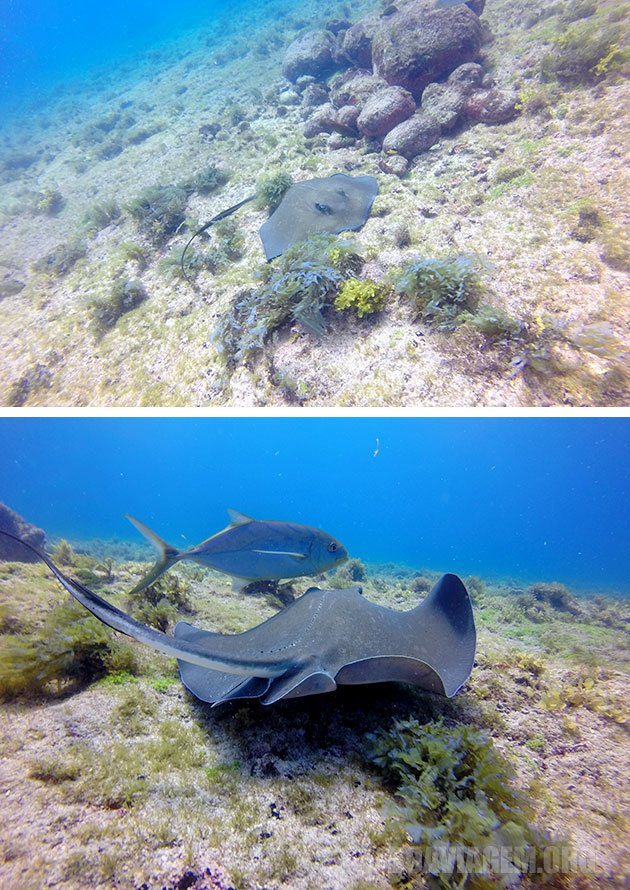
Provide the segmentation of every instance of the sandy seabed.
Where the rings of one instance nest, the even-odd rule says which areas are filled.
[[[381,172],[382,154],[361,144],[339,147],[325,135],[304,139],[304,113],[280,72],[284,50],[297,34],[341,15],[356,20],[372,7],[313,3],[296,9],[272,2],[190,35],[84,83],[69,84],[32,112],[5,122],[0,157],[4,168],[0,204],[0,404],[19,406],[473,406],[618,405],[627,403],[627,180],[622,147],[627,140],[627,84],[616,67],[592,83],[558,86],[541,76],[541,62],[560,32],[559,13],[536,19],[537,3],[490,0],[483,14],[487,36],[481,60],[499,86],[518,90],[523,110],[510,124],[462,128],[416,158],[403,178]],[[237,294],[256,285],[265,263],[258,231],[267,214],[248,205],[238,216],[240,252],[218,271],[201,270],[191,287],[178,273],[177,258],[187,237],[183,229],[156,246],[125,209],[148,186],[177,184],[213,163],[230,171],[229,183],[208,196],[193,194],[186,207],[186,232],[253,192],[259,175],[284,170],[298,180],[340,171],[378,176],[380,192],[368,223],[353,238],[366,261],[362,274],[379,281],[411,256],[475,255],[483,260],[484,301],[506,312],[524,326],[527,342],[507,338],[490,341],[468,324],[450,333],[423,322],[404,298],[392,296],[383,312],[360,319],[350,312],[326,311],[327,334],[318,339],[297,323],[280,326],[259,351],[234,367],[219,351],[213,333]],[[147,298],[104,331],[94,329],[93,307],[121,280],[140,281]],[[93,219],[113,201],[121,213],[98,229]],[[597,15],[615,18],[615,1],[599,4]]]

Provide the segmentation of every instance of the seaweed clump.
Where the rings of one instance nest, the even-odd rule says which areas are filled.
[[[259,210],[266,209],[271,213],[279,206],[287,190],[292,186],[294,181],[290,174],[281,171],[273,175],[261,178],[256,185],[256,205]]]
[[[254,290],[242,292],[235,299],[230,310],[215,330],[214,339],[220,352],[225,353],[229,360],[237,362],[248,357],[257,349],[262,348],[269,334],[290,318],[301,323],[317,337],[325,333],[325,323],[321,312],[331,305],[344,281],[359,271],[363,262],[352,242],[332,235],[322,234],[295,244],[281,256],[273,267],[265,267],[266,281]]]
[[[479,273],[482,268],[481,260],[473,256],[455,255],[442,258],[415,258],[393,274],[392,283],[395,293],[409,297],[413,301],[416,315],[440,328],[452,330],[467,317],[466,313],[473,314],[477,308],[482,287]]]
[[[380,284],[370,279],[349,278],[342,285],[335,299],[334,305],[337,311],[353,309],[360,319],[366,315],[381,311],[385,308],[390,290],[387,285]]]
[[[82,222],[85,228],[89,233],[93,234],[102,230],[118,220],[121,214],[121,209],[115,200],[111,199],[106,200],[95,204],[85,212]]]
[[[204,195],[210,194],[228,182],[230,175],[227,171],[217,165],[211,164],[198,172],[188,180],[180,184],[180,187],[189,193],[198,193]]]
[[[53,216],[58,214],[64,206],[65,202],[62,194],[57,188],[49,187],[44,190],[39,197],[37,204],[37,210],[41,213],[49,216]]]
[[[122,315],[136,308],[148,297],[143,284],[139,281],[131,279],[119,278],[114,282],[108,295],[93,299],[90,304],[93,331],[97,336],[101,336],[116,324]]]
[[[159,630],[165,632],[174,622],[179,611],[190,614],[193,610],[189,595],[190,588],[188,584],[175,575],[171,575],[161,578],[147,588],[128,595],[128,601],[131,612],[134,618]]]
[[[188,197],[187,190],[183,187],[172,185],[165,186],[155,185],[145,189],[125,207],[129,213],[137,222],[140,228],[150,239],[159,244],[176,231],[185,219],[184,213]]]
[[[526,870],[536,852],[536,843],[531,827],[531,810],[526,801],[513,786],[513,771],[508,762],[495,750],[489,737],[474,727],[462,725],[449,728],[440,720],[424,724],[411,720],[394,720],[392,728],[369,735],[371,759],[393,783],[401,803],[399,814],[411,839],[439,855],[439,850],[455,845],[466,852],[465,856],[445,856],[441,862],[424,859],[423,870],[431,874],[438,887],[462,888],[469,884],[469,879],[480,872],[482,852],[489,846],[504,846],[512,852],[511,863],[502,859],[501,868],[509,864],[513,879]]]
[[[566,28],[563,33],[553,40],[553,49],[542,59],[542,73],[546,78],[568,83],[589,83],[602,79],[621,66],[629,57],[628,51],[620,46],[621,40],[620,30],[615,24],[596,27],[589,21],[579,21]]]
[[[125,671],[132,672],[136,670],[135,656],[131,648],[114,637],[111,631],[76,602],[70,601],[57,606],[49,613],[43,626],[36,636],[6,634],[0,637],[0,699],[8,699],[21,695],[37,695],[63,692],[83,685],[109,672]]]
[[[468,324],[483,335],[489,341],[509,340],[520,336],[525,332],[523,323],[498,307],[484,303],[478,307],[477,311],[466,320]]]
[[[35,271],[44,272],[57,277],[65,276],[74,266],[78,260],[84,258],[87,252],[87,247],[84,241],[80,239],[76,239],[58,245],[42,258],[34,263],[33,267]]]

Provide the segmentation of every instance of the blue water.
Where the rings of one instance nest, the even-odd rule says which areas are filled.
[[[527,581],[558,580],[579,589],[629,592],[628,559],[630,544],[629,422],[622,419],[333,419],[4,419],[0,419],[0,499],[52,535],[78,539],[113,536],[138,541],[138,535],[122,516],[126,511],[135,515],[177,546],[196,543],[227,524],[227,506],[259,518],[294,520],[321,527],[340,539],[353,555],[367,561],[390,561],[442,571]]]
[[[91,0],[0,0],[0,106],[15,107],[21,102],[32,102],[52,89],[75,78],[88,79],[97,72],[134,57],[138,53],[164,45],[191,29],[202,29],[224,15],[246,4],[246,0],[181,0],[175,3],[164,0],[109,0],[105,3]]]

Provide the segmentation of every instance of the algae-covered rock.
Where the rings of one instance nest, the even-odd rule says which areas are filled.
[[[31,524],[5,504],[0,501],[0,530],[19,537],[38,549],[44,549],[46,541],[45,531]],[[9,561],[30,562],[36,562],[37,558],[21,545],[3,537],[0,540],[0,559]]]
[[[333,70],[335,66],[334,56],[336,45],[336,38],[330,31],[318,30],[309,32],[300,36],[289,45],[285,54],[282,70],[285,77],[294,83],[302,75],[320,76]]]
[[[357,126],[362,135],[379,138],[384,136],[398,124],[410,117],[416,110],[414,99],[408,91],[401,87],[392,86],[375,92],[366,102],[357,119]]]
[[[419,96],[428,83],[438,79],[463,63],[473,61],[477,58],[482,40],[482,29],[477,15],[465,5],[442,9],[432,9],[419,0],[381,20],[372,40],[372,56],[374,71],[389,83],[403,86],[415,96]]]
[[[383,143],[383,151],[400,154],[405,158],[410,159],[427,150],[439,140],[441,132],[441,128],[438,122],[432,116],[419,112],[392,129],[386,136]]]

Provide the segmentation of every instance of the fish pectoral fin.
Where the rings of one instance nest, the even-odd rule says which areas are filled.
[[[253,579],[248,579],[236,577],[232,577],[232,592],[236,593],[240,592],[251,583]]]
[[[262,550],[256,549],[251,552],[258,554],[266,555],[291,556],[298,559],[305,559],[307,558],[306,554],[290,551]]]
[[[247,524],[254,521],[253,518],[246,515],[229,507],[227,511],[231,521],[231,526],[235,527]]]

